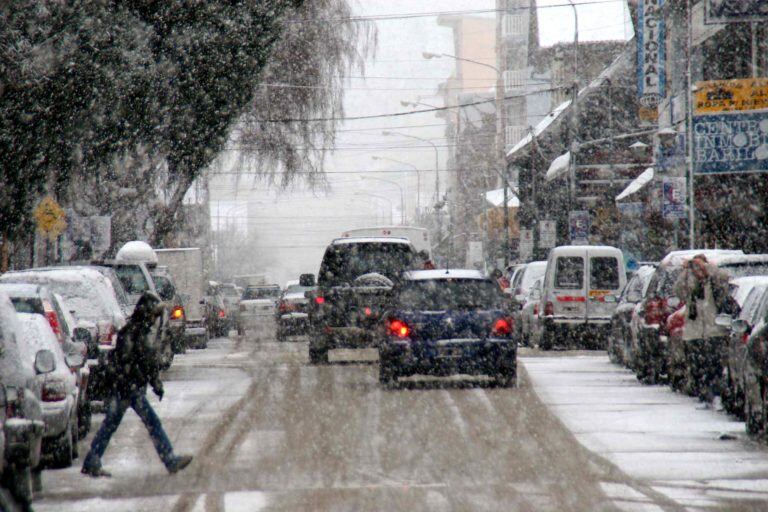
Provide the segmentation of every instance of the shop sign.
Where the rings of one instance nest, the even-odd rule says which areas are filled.
[[[643,215],[644,209],[644,202],[631,202],[623,203],[619,202],[617,205],[618,209],[622,216],[631,217],[639,217]]]
[[[658,107],[664,95],[665,85],[665,59],[664,18],[662,12],[663,0],[640,0],[639,13],[639,23],[640,29],[637,35],[637,83],[640,106],[639,115],[641,121],[648,123],[655,123],[658,119]]]
[[[575,245],[587,245],[589,242],[590,218],[589,211],[583,210],[579,211],[571,211],[569,214],[569,223],[571,243]]]
[[[768,20],[768,3],[764,0],[705,0],[705,24],[717,24],[737,22],[755,22]]]
[[[686,177],[664,177],[662,185],[662,207],[663,217],[667,219],[681,219],[686,217],[686,210],[685,206],[686,200]]]
[[[520,261],[529,261],[532,257],[533,253],[534,241],[534,234],[533,230],[529,229],[521,229],[520,232],[519,248],[518,252]]]
[[[542,248],[555,248],[557,241],[557,222],[552,220],[543,220],[539,222],[539,246]]]
[[[746,79],[721,80],[697,82],[694,100],[694,115],[718,114],[728,112],[738,112],[768,109],[768,78],[750,78]]]
[[[702,115],[693,117],[694,158],[694,173],[706,174],[742,172],[768,171],[768,112],[758,112],[756,113],[734,113],[718,115]]]

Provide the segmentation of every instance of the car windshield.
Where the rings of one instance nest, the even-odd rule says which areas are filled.
[[[130,295],[139,295],[149,290],[149,284],[140,266],[127,264],[129,265],[116,265],[114,268],[117,275],[126,293]]]
[[[242,300],[274,299],[280,296],[280,289],[276,287],[259,287],[257,288],[248,288],[243,292]]]
[[[425,311],[475,309],[498,309],[503,307],[503,296],[498,286],[491,281],[475,279],[433,279],[428,280],[409,280],[404,282],[398,296],[398,303],[403,309]]]
[[[358,277],[365,274],[376,273],[381,274],[391,279],[398,279],[405,271],[414,269],[415,259],[412,246],[402,243],[387,243],[368,242],[364,243],[333,244],[328,248],[322,263],[318,280],[320,286],[335,286],[352,283]]]

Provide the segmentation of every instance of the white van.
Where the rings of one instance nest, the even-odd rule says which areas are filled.
[[[560,246],[550,251],[543,284],[540,308],[542,324],[540,345],[542,349],[550,349],[556,342],[582,340],[581,347],[600,348],[604,346],[610,331],[611,316],[617,305],[616,297],[620,294],[626,283],[626,275],[622,250],[608,246]]]

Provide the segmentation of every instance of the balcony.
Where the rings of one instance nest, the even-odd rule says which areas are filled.
[[[503,73],[504,88],[505,92],[515,92],[524,88],[526,84],[526,70],[524,69],[505,70]]]
[[[525,16],[521,14],[506,14],[503,18],[501,27],[502,37],[515,37],[524,35],[527,30]]]

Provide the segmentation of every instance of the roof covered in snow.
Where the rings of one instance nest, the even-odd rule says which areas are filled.
[[[351,237],[347,238],[341,238],[333,240],[332,244],[335,245],[355,244],[364,243],[388,243],[409,244],[411,243],[409,239],[400,237]]]
[[[498,189],[492,190],[485,193],[485,197],[487,202],[496,207],[500,207],[503,206],[504,200],[504,191],[503,187]],[[507,198],[507,206],[510,208],[520,208],[520,202],[517,194],[518,192],[516,188],[514,189],[507,188],[508,195]]]
[[[571,160],[571,153],[569,151],[554,159],[547,170],[545,177],[545,181],[551,181],[568,172]]]
[[[654,178],[654,167],[649,167],[629,184],[621,193],[616,196],[615,201],[619,201],[639,191]]]
[[[692,259],[695,255],[703,254],[709,262],[716,264],[723,258],[727,256],[742,256],[744,255],[743,251],[739,250],[709,249],[696,249],[692,250],[688,250],[672,251],[663,258],[661,262],[662,265],[672,265],[677,266],[682,265],[683,262]]]

